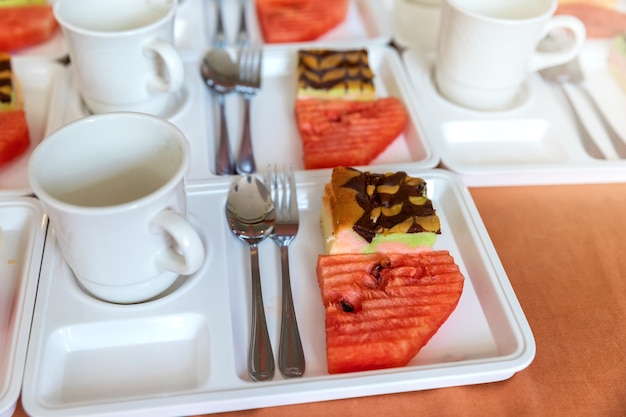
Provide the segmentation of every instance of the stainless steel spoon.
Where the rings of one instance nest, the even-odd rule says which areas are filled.
[[[232,60],[226,51],[221,49],[211,49],[202,59],[200,71],[203,79],[207,85],[215,95],[219,104],[220,124],[219,140],[216,155],[215,167],[217,175],[229,175],[235,173],[235,168],[232,157],[225,112],[225,95],[231,92],[234,88],[238,80],[238,67]]]
[[[234,234],[249,245],[250,250],[252,289],[252,308],[248,362],[248,374],[255,381],[264,381],[272,378],[275,371],[275,364],[270,340],[266,323],[261,286],[258,253],[258,244],[271,234],[275,221],[275,209],[269,191],[262,182],[252,175],[246,175],[238,179],[232,186],[227,197],[226,214],[229,226]]]

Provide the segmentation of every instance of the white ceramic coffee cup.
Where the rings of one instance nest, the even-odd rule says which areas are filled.
[[[204,262],[205,249],[200,236],[186,218],[186,196],[184,188],[184,177],[190,161],[189,145],[183,133],[168,121],[143,113],[120,112],[88,116],[64,126],[51,134],[37,146],[29,160],[28,174],[31,187],[44,206],[64,257],[82,287],[97,298],[117,303],[136,303],[155,297],[170,287],[178,277],[196,272]]]
[[[162,116],[172,107],[173,94],[182,88],[184,81],[184,70],[183,63],[173,43],[176,0],[56,0],[53,9],[66,40],[78,89],[89,110],[94,113],[125,111],[144,112]]]
[[[554,15],[558,0],[442,0],[437,51],[434,74],[435,82],[440,93],[450,101],[462,106],[479,110],[500,110],[513,107],[518,100],[523,84],[529,73],[568,62],[578,54],[584,43],[586,36],[585,26],[580,20],[572,16]],[[541,52],[536,49],[539,43],[551,30],[570,29],[574,39],[571,46],[563,50],[554,52]]]

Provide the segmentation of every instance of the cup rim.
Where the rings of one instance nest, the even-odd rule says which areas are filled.
[[[442,0],[442,3],[447,3],[448,6],[453,8],[458,12],[471,17],[488,22],[501,24],[505,23],[510,25],[525,24],[552,16],[555,12],[558,6],[558,0],[550,0],[549,8],[543,13],[529,17],[519,18],[503,18],[490,16],[470,10],[468,10],[458,3],[458,0]]]
[[[41,201],[44,196],[45,202],[66,212],[99,214],[123,211],[138,205],[142,205],[150,201],[161,198],[164,194],[169,193],[176,184],[184,179],[190,163],[190,145],[182,130],[169,121],[147,113],[124,111],[90,115],[66,124],[48,135],[34,149],[28,162],[28,181],[33,192]],[[73,204],[60,200],[49,193],[42,187],[37,179],[37,171],[40,162],[49,148],[62,138],[65,132],[79,128],[85,124],[104,121],[108,119],[128,119],[131,118],[148,120],[170,130],[181,148],[181,160],[179,166],[171,177],[156,190],[144,196],[122,203],[104,206],[88,206]]]
[[[64,0],[56,0],[53,5],[53,15],[63,30],[66,28],[74,32],[84,35],[96,36],[104,38],[109,38],[127,36],[131,34],[149,32],[161,25],[168,20],[172,20],[176,12],[178,1],[176,0],[165,0],[163,4],[169,4],[170,6],[167,13],[156,20],[145,25],[135,28],[111,31],[107,31],[95,30],[82,27],[70,22],[61,15],[59,10]]]

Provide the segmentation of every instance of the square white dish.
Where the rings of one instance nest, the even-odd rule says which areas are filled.
[[[301,145],[294,112],[297,78],[297,47],[264,49],[261,91],[252,99],[251,106],[252,139],[257,168],[264,169],[268,164],[283,163],[293,164],[295,170],[304,170]],[[413,162],[417,168],[432,168],[438,164],[439,158],[432,150],[424,132],[422,120],[413,102],[410,84],[397,51],[388,46],[374,45],[368,48],[370,64],[375,74],[375,86],[379,97],[395,96],[404,103],[409,114],[409,121],[404,131],[371,165]],[[219,128],[217,124],[217,103],[200,76],[200,62],[196,59],[187,59],[186,64],[186,84],[168,119],[175,124],[186,134],[192,149],[191,167],[186,179],[191,181],[202,180],[215,176],[214,159]],[[60,83],[53,94],[53,103],[64,103],[52,107],[48,124],[48,134],[64,125],[87,115],[87,111],[73,81],[71,67],[66,71],[64,83]],[[236,92],[226,96],[226,109],[231,148],[235,154],[238,150],[242,130],[243,100]]]
[[[309,47],[313,44],[320,47],[339,48],[360,47],[373,44],[386,44],[391,41],[392,31],[389,9],[380,0],[350,0],[348,14],[343,22],[314,41],[276,44],[264,44],[264,48],[303,47]],[[241,9],[241,0],[222,0],[222,15],[224,30],[228,44],[234,46],[239,26]],[[186,7],[190,9],[201,10],[196,4],[205,4],[205,15],[203,35],[204,45],[199,45],[201,50],[208,48],[213,40],[216,28],[216,10],[215,1],[204,2],[200,0],[187,0],[179,7],[181,11]],[[254,44],[262,44],[263,40],[256,12],[255,0],[246,0],[245,5],[245,14],[250,42]]]
[[[455,175],[441,170],[420,171],[409,165],[381,166],[380,172],[401,169],[427,180],[431,198],[441,218],[442,231],[435,248],[450,250],[466,278],[464,290],[457,308],[435,336],[406,367],[329,376],[326,369],[324,315],[315,272],[316,258],[324,249],[318,221],[323,187],[330,177],[330,170],[297,172],[300,230],[290,249],[293,296],[307,364],[303,378],[283,379],[278,372],[272,381],[252,382],[247,375],[246,366],[250,311],[250,275],[248,246],[232,235],[225,219],[225,200],[233,177],[222,177],[188,186],[189,217],[202,232],[208,249],[207,262],[196,275],[182,279],[177,288],[159,299],[135,305],[116,305],[98,301],[83,293],[59,252],[52,226],[49,230],[24,377],[22,403],[27,414],[41,416],[159,416],[192,415],[281,405],[505,380],[529,365],[535,356],[535,344],[533,335],[467,189]],[[275,355],[280,328],[280,266],[278,248],[269,240],[259,246],[261,275],[267,321]]]
[[[31,326],[47,226],[47,219],[38,201],[32,197],[2,196],[0,200],[0,374],[0,417],[8,417],[13,415],[20,394],[25,361]]]
[[[589,106],[580,95],[575,97],[575,104],[586,110],[582,120],[591,130],[591,135],[608,159],[595,159],[584,151],[574,117],[558,87],[542,80],[539,74],[531,74],[525,86],[519,105],[510,110],[497,112],[483,112],[466,109],[449,102],[438,93],[432,75],[436,53],[410,47],[403,55],[409,78],[412,82],[415,102],[422,118],[428,121],[424,127],[442,161],[442,165],[461,176],[466,184],[473,186],[535,184],[614,182],[626,180],[626,160],[619,159]],[[604,113],[626,141],[626,95],[614,79],[607,66],[609,44],[605,41],[588,41],[581,54],[580,59],[590,92],[600,104]]]
[[[23,95],[24,107],[30,134],[30,145],[26,152],[0,169],[0,194],[10,194],[21,195],[28,194],[30,190],[27,175],[27,168],[29,156],[37,145],[44,137],[47,125],[48,113],[55,105],[51,102],[52,91],[56,83],[61,81],[64,69],[59,63],[26,59],[17,56],[12,58],[12,67],[20,82]]]

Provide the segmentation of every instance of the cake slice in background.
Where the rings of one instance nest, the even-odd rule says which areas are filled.
[[[371,100],[375,99],[374,75],[369,65],[368,53],[366,49],[347,50],[343,51],[323,49],[308,49],[298,51],[298,59],[297,72],[298,82],[297,99],[319,98],[324,99],[331,99],[336,98],[350,100]]]

